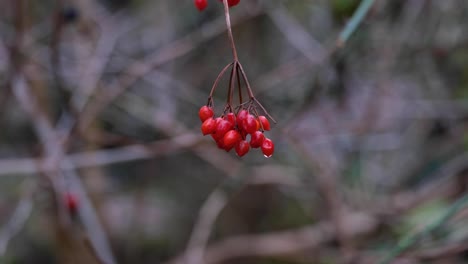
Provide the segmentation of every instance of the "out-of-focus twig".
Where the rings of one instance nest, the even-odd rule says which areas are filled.
[[[12,238],[19,233],[24,226],[26,222],[29,218],[31,214],[33,208],[32,193],[32,187],[28,179],[24,184],[23,193],[22,197],[19,202],[12,216],[6,224],[0,231],[0,257],[4,256],[6,252],[9,243]]]
[[[187,264],[205,264],[204,258],[205,248],[216,220],[220,212],[225,206],[227,202],[226,194],[220,189],[215,189],[209,196],[206,201],[202,206],[199,212],[199,215],[197,221],[194,226],[192,234],[189,240],[186,252],[185,258]]]
[[[314,250],[324,243],[326,243],[336,238],[336,231],[330,222],[324,221],[312,226],[308,226],[296,229],[256,235],[242,235],[225,239],[215,243],[207,248],[205,252],[205,264],[221,263],[224,261],[245,257],[278,257],[307,250]],[[376,220],[368,215],[359,213],[345,215],[346,220],[346,231],[350,237],[357,237],[375,231],[378,225]],[[168,264],[185,264],[185,256],[180,256],[166,263]]]
[[[376,0],[362,0],[362,1],[358,8],[355,12],[350,20],[342,31],[339,35],[339,36],[336,43],[336,47],[341,48],[355,31],[357,28],[361,23],[368,12],[373,5],[375,1]]]
[[[327,50],[315,39],[292,17],[288,13],[284,7],[278,7],[268,12],[269,17],[271,18],[273,22],[276,26],[291,44],[298,50],[308,59],[311,64],[315,65],[320,64],[324,62],[328,56]]]

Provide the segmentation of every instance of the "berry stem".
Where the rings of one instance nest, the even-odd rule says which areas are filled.
[[[229,38],[233,55],[234,61],[238,61],[238,57],[236,48],[235,44],[231,27],[231,23],[230,19],[229,8],[227,0],[223,0],[226,22],[228,33]]]
[[[236,72],[238,61],[234,61],[233,64],[231,71],[229,82],[228,95],[227,99],[227,103],[228,105],[232,105],[232,100],[234,89],[233,89],[236,76]]]
[[[246,75],[244,70],[241,64],[239,63],[237,63],[238,67],[240,70],[244,80],[246,84],[247,89],[250,99],[251,100],[255,102],[262,110],[275,124],[277,123],[275,119],[271,116],[261,103],[256,99],[254,95],[249,82]]]
[[[241,73],[243,78],[246,85],[247,91],[249,96],[251,100],[255,98],[249,82],[247,78],[246,74],[241,64],[239,63],[238,62],[238,67]]]
[[[230,67],[235,63],[233,62],[231,62],[223,68],[223,69],[218,75],[214,83],[209,95],[209,98],[212,98],[215,90],[218,85],[219,82],[221,78],[224,74],[229,68]]]
[[[237,66],[236,68],[236,72],[238,87],[239,100],[239,104],[240,106],[243,102],[242,93],[241,84],[239,68]]]

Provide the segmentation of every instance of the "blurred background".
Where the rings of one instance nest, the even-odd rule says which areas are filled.
[[[468,0],[314,0],[245,0],[231,9],[232,27],[240,59],[257,98],[278,121],[267,134],[275,142],[276,152],[269,160],[255,150],[241,158],[216,148],[210,137],[201,136],[198,109],[205,104],[212,85],[221,69],[232,61],[222,4],[215,0],[208,0],[208,8],[200,13],[191,0],[41,0],[0,0],[0,263],[139,263],[196,264],[239,263],[243,264],[344,263],[468,263]],[[216,107],[222,107],[226,96],[227,78],[223,78],[215,95]]]

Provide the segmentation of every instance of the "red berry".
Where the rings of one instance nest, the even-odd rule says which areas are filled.
[[[222,138],[218,140],[215,139],[216,145],[217,143],[218,148],[223,149],[225,148],[223,138]]]
[[[223,118],[227,121],[231,123],[233,127],[236,125],[236,117],[234,113],[229,113]]]
[[[194,0],[194,3],[196,7],[199,11],[203,11],[207,6],[208,5],[207,0]]]
[[[230,130],[225,134],[223,139],[224,143],[224,146],[227,148],[231,148],[235,146],[241,139],[241,136],[239,132],[235,130]]]
[[[215,135],[214,137],[216,141],[221,140],[227,132],[231,130],[233,127],[231,123],[225,120],[221,119],[217,124],[216,130],[214,134]]]
[[[248,111],[246,110],[242,110],[238,112],[237,117],[237,121],[240,126],[242,126],[243,122],[246,118],[248,114]]]
[[[253,148],[257,148],[261,147],[263,142],[265,139],[265,138],[264,134],[260,131],[257,131],[252,134],[251,135],[250,146]]]
[[[257,122],[254,116],[250,114],[249,113],[243,122],[243,129],[249,134],[251,134],[257,131]]]
[[[268,158],[272,156],[274,152],[274,144],[271,139],[265,138],[262,144],[261,149],[264,156]]]
[[[239,4],[240,0],[228,0],[227,3],[228,1],[228,6],[231,7],[236,5]],[[221,2],[223,2],[223,0],[218,0]]]
[[[260,130],[261,129],[261,125],[259,120],[257,118],[256,121],[256,130]]]
[[[199,117],[202,122],[203,122],[209,118],[213,117],[214,113],[213,109],[211,107],[207,106],[202,106],[199,111]]]
[[[209,117],[211,118],[206,119],[203,123],[201,127],[201,132],[202,130],[203,135],[211,134],[215,133],[216,129],[216,122],[213,118]]]
[[[71,214],[75,214],[77,212],[78,206],[78,199],[74,194],[70,193],[66,193],[65,196],[65,203],[68,210]]]
[[[271,129],[270,124],[270,123],[266,117],[264,116],[259,116],[258,119],[260,121],[263,128],[263,130],[268,131]]]
[[[248,142],[244,140],[240,140],[237,144],[236,143],[235,150],[238,156],[241,157],[245,155],[250,149],[249,143]]]

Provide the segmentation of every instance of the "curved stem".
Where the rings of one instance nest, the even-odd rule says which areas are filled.
[[[240,71],[246,84],[247,90],[251,101],[254,101],[262,110],[275,124],[277,123],[275,119],[271,116],[261,103],[256,99],[254,95],[249,82],[246,75],[244,70],[240,62],[237,62],[238,68]]]
[[[250,86],[250,84],[248,80],[245,71],[239,61],[237,64],[246,85],[247,91],[250,98],[251,99],[255,98],[252,90]]]
[[[231,63],[224,67],[223,69],[218,75],[213,85],[209,95],[209,98],[212,98],[214,92],[221,78],[224,74],[229,68],[230,67],[235,63],[233,62],[231,62]]]
[[[239,69],[240,68],[236,67],[236,74],[238,86],[239,101],[239,105],[241,105],[243,103],[242,92],[241,86],[240,75]]]
[[[233,90],[234,83],[236,76],[236,71],[238,62],[236,61],[234,61],[233,64],[231,71],[229,82],[228,95],[227,99],[227,103],[230,107],[232,104],[232,99],[234,88]]]
[[[223,0],[225,16],[229,39],[233,55],[234,61],[238,61],[238,57],[232,32],[231,25],[229,10],[229,8],[227,0]]]
[[[277,123],[275,119],[271,116],[262,104],[254,97],[253,99],[256,103],[262,110],[273,122],[274,123],[276,124]]]

